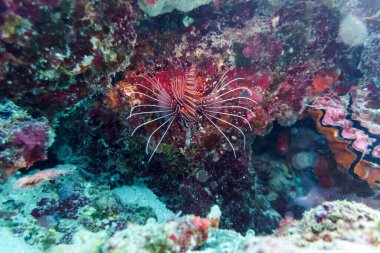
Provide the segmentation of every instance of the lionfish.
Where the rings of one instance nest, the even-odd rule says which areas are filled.
[[[135,89],[130,93],[144,97],[148,103],[134,105],[131,109],[128,119],[140,115],[147,115],[151,114],[156,115],[156,118],[145,121],[136,127],[132,132],[132,136],[142,127],[155,122],[161,122],[148,137],[145,149],[147,156],[149,153],[149,145],[154,135],[161,129],[165,128],[164,132],[161,136],[154,148],[148,161],[150,161],[175,121],[186,127],[190,124],[203,122],[210,123],[225,139],[231,147],[236,160],[236,154],[235,149],[227,135],[217,123],[225,124],[234,128],[242,134],[244,146],[245,149],[246,138],[244,132],[238,125],[228,121],[220,116],[227,116],[233,118],[240,119],[247,123],[248,127],[253,130],[248,120],[240,114],[236,113],[236,110],[245,111],[245,116],[249,113],[254,114],[249,105],[256,102],[250,98],[252,92],[246,87],[239,87],[231,89],[227,89],[231,83],[245,79],[237,78],[226,82],[228,70],[223,74],[219,80],[208,87],[201,89],[198,85],[196,79],[196,68],[193,64],[188,72],[183,75],[171,78],[169,87],[165,87],[154,75],[146,76],[138,76],[145,80],[146,84],[140,83],[135,84]],[[246,91],[246,95],[230,96],[239,91]],[[138,108],[143,111],[134,112]],[[238,103],[244,101],[243,105]]]

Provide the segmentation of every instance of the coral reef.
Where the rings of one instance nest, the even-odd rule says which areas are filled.
[[[332,242],[341,240],[375,247],[379,248],[379,233],[378,228],[380,220],[380,215],[378,211],[370,208],[364,204],[345,201],[335,201],[333,202],[326,202],[315,208],[305,213],[303,219],[290,224],[285,229],[285,234],[298,245],[303,246],[317,244],[321,241],[328,242]]]
[[[209,220],[190,215],[182,217],[178,217],[161,224],[150,222],[143,226],[132,226],[108,238],[101,232],[95,234],[83,231],[76,234],[74,244],[68,245],[59,245],[53,248],[50,252],[54,253],[71,251],[72,252],[115,252],[135,252],[148,253],[170,252],[174,253],[185,252],[205,252],[226,253],[235,252],[240,253],[263,252],[277,252],[281,253],[300,252],[338,252],[342,250],[361,250],[367,252],[377,252],[379,246],[378,242],[379,238],[377,229],[380,221],[379,212],[357,203],[344,201],[327,202],[307,212],[301,220],[297,221],[293,220],[284,224],[280,234],[269,236],[256,236],[249,232],[245,237],[233,231],[208,227]]]
[[[103,233],[91,234],[88,232],[81,232],[76,235],[73,245],[59,245],[52,249],[51,253],[66,252],[100,252],[130,252],[143,253],[166,252],[176,253],[183,252],[189,252],[203,244],[207,240],[209,231],[212,223],[212,219],[207,219],[192,215],[177,217],[168,220],[161,224],[157,223],[153,220],[149,220],[146,225],[142,226],[137,225],[131,226],[127,229],[118,232],[110,238],[106,239]],[[82,246],[85,240],[87,245]],[[218,219],[219,217],[214,217]]]
[[[136,17],[136,7],[128,1],[58,1],[45,1],[39,0],[32,3],[24,0],[3,2],[0,14],[0,24],[1,28],[0,45],[1,52],[0,61],[1,71],[0,80],[1,84],[0,91],[4,96],[12,99],[17,105],[28,106],[33,113],[41,113],[50,119],[57,113],[111,84],[116,72],[122,71],[129,65],[129,61],[136,38],[136,34],[133,27]],[[41,103],[47,106],[40,107]]]
[[[364,206],[349,202],[324,202],[328,200],[350,199],[378,208],[377,190],[380,181],[379,63],[379,1],[335,0],[310,1],[254,0],[174,0],[106,0],[5,0],[0,3],[0,169],[2,180],[0,187],[0,224],[14,235],[44,251],[60,243],[59,251],[134,251],[130,247],[144,248],[148,252],[274,252],[298,252],[347,249],[356,247],[370,251],[378,250],[378,214]],[[205,218],[210,207],[218,204],[224,214]],[[158,220],[144,225],[151,218]],[[218,224],[222,229],[209,228]],[[280,226],[277,235],[272,231]],[[303,216],[305,209],[311,210]]]
[[[36,119],[32,117],[26,112],[9,100],[0,100],[0,135],[1,139],[0,146],[0,173],[1,181],[4,181],[11,175],[21,168],[30,168],[35,162],[42,161],[47,159],[47,149],[50,147],[54,140],[54,133],[46,118],[40,118]]]
[[[135,184],[131,186],[127,186],[119,187],[112,190],[119,198],[122,204],[127,205],[139,205],[143,207],[149,207],[154,210],[157,221],[161,223],[176,215],[166,208],[165,204],[163,204],[151,190],[144,185],[140,183],[141,184]]]
[[[379,52],[380,38],[378,34],[374,33],[366,40],[363,51],[362,56],[362,64],[360,68],[363,73],[364,83],[368,85],[376,87],[380,87],[380,83],[377,77],[378,73],[380,73],[380,67],[379,63],[378,54],[374,52]]]
[[[23,176],[19,171],[4,184],[0,185],[0,221],[1,227],[7,228],[11,233],[37,248],[45,250],[55,244],[71,242],[73,234],[80,230],[85,229],[95,233],[100,231],[109,235],[128,227],[128,223],[143,224],[151,217],[160,217],[162,211],[137,200],[133,202],[125,203],[119,200],[116,189],[112,192],[107,184],[93,184],[86,181],[79,168],[70,164],[63,164],[50,169],[30,172],[31,176]],[[26,188],[14,187],[27,177],[33,178],[37,175],[47,176],[48,173],[49,180],[35,185],[35,179],[32,184],[28,183]],[[65,174],[55,178],[49,176],[52,171],[66,172]],[[146,192],[142,191],[137,195],[148,200],[149,195],[145,196]]]
[[[195,1],[177,0],[138,0],[138,4],[141,9],[150,16],[155,16],[166,13],[171,12],[176,9],[177,10],[184,12],[188,12],[195,8],[196,8],[202,5],[208,4],[212,2],[212,0],[193,0]]]
[[[238,1],[232,4],[227,1],[219,1],[211,5],[206,5],[185,14],[178,12],[140,19],[136,28],[137,38],[128,68],[124,73],[113,78],[112,86],[65,114],[61,115],[57,121],[57,140],[51,151],[58,160],[86,164],[86,171],[95,174],[90,179],[108,181],[112,188],[120,184],[133,183],[133,178],[144,177],[154,193],[164,200],[171,210],[206,215],[205,210],[216,203],[226,212],[221,221],[222,225],[242,232],[251,229],[267,233],[276,227],[280,215],[284,215],[286,203],[309,192],[310,188],[301,189],[302,179],[315,172],[318,184],[328,187],[335,185],[334,159],[327,150],[327,145],[305,145],[310,142],[308,135],[297,137],[291,133],[267,137],[279,145],[269,145],[269,149],[278,150],[269,156],[277,162],[268,162],[268,154],[256,155],[253,149],[265,146],[264,139],[254,137],[258,135],[267,135],[272,131],[285,131],[276,126],[293,127],[304,117],[304,109],[316,99],[333,90],[344,96],[352,84],[352,80],[360,76],[357,71],[358,51],[347,51],[347,45],[338,41],[340,8],[345,8],[344,3],[328,4],[324,2],[276,3],[258,4],[254,1]],[[197,69],[197,82],[211,84],[220,79],[223,73],[230,69],[226,81],[239,77],[239,86],[247,87],[257,104],[249,105],[253,113],[245,116],[252,126],[252,132],[243,120],[237,125],[244,128],[247,149],[243,150],[243,140],[232,126],[220,125],[236,149],[236,161],[229,145],[215,129],[205,126],[197,131],[175,123],[161,143],[150,162],[145,154],[146,140],[164,121],[142,127],[131,136],[134,128],[147,121],[141,117],[127,118],[132,107],[148,100],[133,93],[138,90],[136,84],[151,85],[140,76],[154,75],[164,87],[170,87],[170,80],[187,72],[194,65]],[[292,159],[298,154],[312,154],[313,160],[306,166],[293,166]],[[164,132],[164,128],[157,130],[158,137],[152,137],[152,143],[157,144]],[[186,27],[182,24],[184,17],[190,17],[194,21]],[[297,145],[306,147],[295,147],[292,138],[300,138]],[[157,4],[157,1],[146,2],[146,6]],[[231,88],[238,88],[233,82]],[[319,136],[316,141],[323,142]]]

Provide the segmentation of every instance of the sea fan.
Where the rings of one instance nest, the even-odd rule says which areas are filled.
[[[243,120],[252,131],[252,129],[246,116],[249,113],[253,115],[252,106],[256,102],[250,98],[252,92],[246,87],[239,87],[228,89],[230,84],[244,79],[242,78],[236,78],[226,82],[228,71],[224,73],[218,81],[211,85],[200,88],[196,81],[196,69],[193,65],[189,71],[182,75],[172,78],[169,85],[165,85],[153,75],[139,77],[146,81],[135,85],[135,89],[132,93],[135,95],[141,96],[144,103],[136,105],[132,107],[128,119],[137,116],[146,116],[152,114],[157,116],[156,118],[147,120],[136,127],[132,132],[132,137],[137,130],[146,125],[159,122],[160,123],[149,136],[146,145],[145,151],[149,155],[149,145],[154,135],[161,129],[165,127],[164,132],[155,146],[150,156],[149,161],[150,161],[175,121],[186,127],[193,123],[210,124],[217,129],[220,134],[225,138],[231,148],[236,159],[236,154],[235,149],[230,139],[220,125],[221,124],[230,126],[240,132],[243,137],[243,144],[245,148],[246,138],[243,129],[238,126],[237,120]],[[225,120],[226,117],[232,120]],[[140,112],[135,112],[139,108]]]

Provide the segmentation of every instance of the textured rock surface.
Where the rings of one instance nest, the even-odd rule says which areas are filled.
[[[355,243],[377,247],[380,247],[380,232],[378,229],[380,225],[380,212],[360,203],[345,201],[335,201],[333,202],[326,202],[305,213],[302,219],[286,228],[287,232],[291,237],[298,233],[300,233],[293,238],[296,244],[301,245],[306,245],[321,241],[328,242],[333,242],[337,240],[341,240]],[[300,230],[295,233],[293,232],[298,229]]]
[[[94,253],[99,252],[120,253],[124,252],[145,253],[166,252],[170,253],[183,252],[190,252],[194,249],[199,247],[208,238],[209,220],[195,216],[190,215],[184,217],[171,219],[161,224],[157,223],[151,219],[145,226],[132,225],[127,229],[118,232],[107,240],[102,233],[93,234],[86,232],[81,232],[75,236],[74,245],[60,245],[54,248],[51,252],[56,253],[68,251],[78,253],[83,252]],[[81,246],[84,242],[88,242],[85,247]]]
[[[362,204],[344,201],[337,201],[333,202],[327,202],[307,212],[301,220],[289,223],[280,234],[269,236],[256,236],[250,232],[245,237],[234,231],[219,229],[205,229],[207,220],[194,216],[188,216],[172,219],[161,224],[149,223],[144,226],[132,226],[116,234],[109,239],[105,239],[102,233],[94,234],[83,232],[77,234],[74,245],[59,245],[51,251],[55,253],[68,251],[78,253],[83,252],[79,243],[86,241],[82,238],[87,238],[87,249],[91,249],[88,253],[95,252],[101,249],[105,252],[118,252],[157,253],[163,252],[178,253],[183,252],[216,253],[299,253],[314,252],[318,253],[327,252],[356,252],[360,251],[373,253],[378,251],[380,246],[378,229],[380,220],[380,213]]]
[[[138,0],[139,7],[146,13],[150,16],[156,16],[162,14],[171,12],[174,10],[176,10],[184,12],[188,12],[202,5],[208,4],[212,2],[212,0],[191,0],[193,1],[182,0]]]
[[[42,161],[47,159],[47,150],[52,144],[54,140],[54,133],[46,118],[42,118],[36,119],[32,117],[25,111],[9,100],[0,100],[0,180],[5,181],[8,177],[21,168],[30,168],[35,162]]]

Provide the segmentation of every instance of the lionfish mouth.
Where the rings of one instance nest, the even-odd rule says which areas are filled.
[[[237,125],[239,124],[232,121],[244,121],[251,131],[252,127],[246,117],[248,113],[254,116],[254,112],[250,109],[256,102],[251,99],[251,92],[248,87],[243,87],[230,88],[230,84],[245,79],[241,78],[236,78],[226,82],[228,71],[226,71],[216,83],[203,91],[199,91],[196,79],[196,69],[194,65],[184,75],[175,77],[171,79],[169,87],[165,87],[154,75],[146,76],[138,76],[146,82],[135,84],[135,90],[130,93],[143,97],[147,103],[139,104],[132,107],[128,119],[137,116],[145,117],[151,115],[157,116],[148,120],[135,127],[132,133],[132,137],[138,129],[149,124],[160,122],[148,138],[145,149],[146,154],[149,155],[149,147],[153,137],[161,129],[165,129],[150,155],[148,162],[150,162],[154,155],[175,121],[189,125],[193,123],[200,123],[211,124],[224,138],[228,143],[231,148],[236,160],[236,152],[231,140],[218,124],[222,124],[227,125],[237,130],[243,137],[243,145],[245,149],[246,138],[243,129]],[[243,91],[247,92],[248,96],[238,95]],[[227,116],[231,121],[225,120]],[[141,111],[136,112],[136,108]]]

